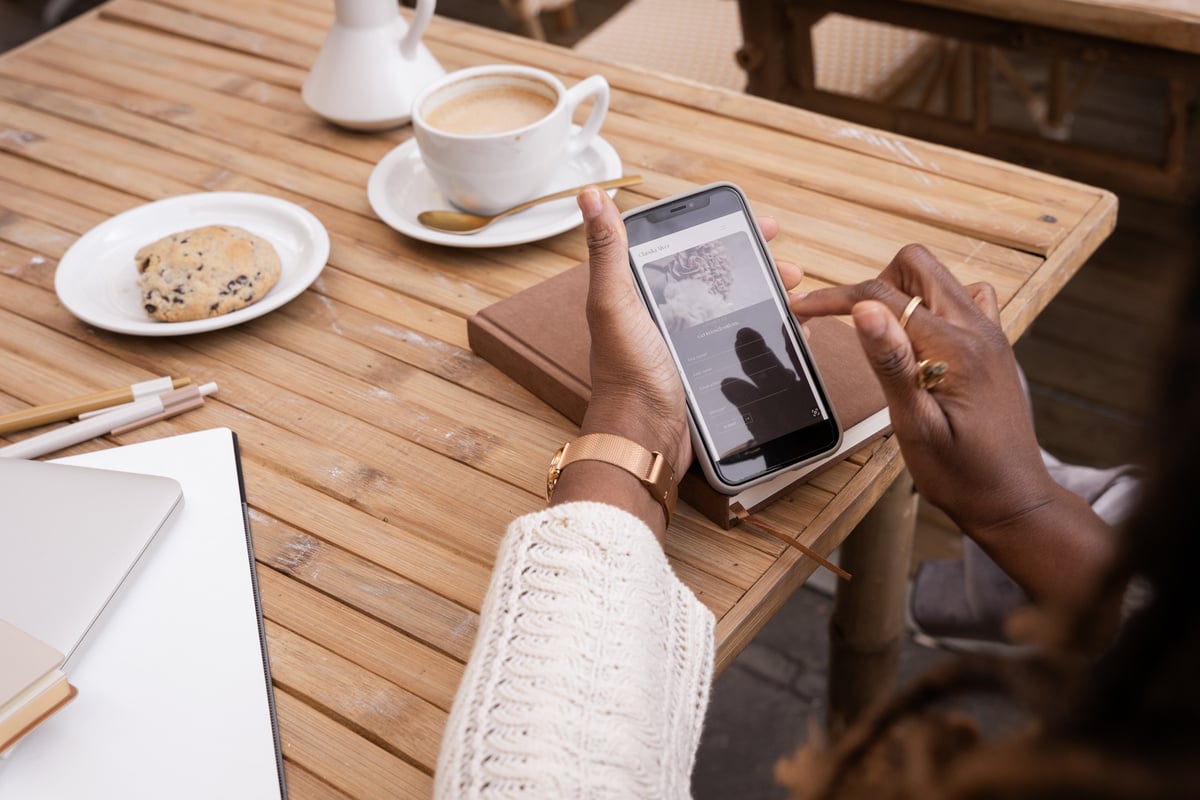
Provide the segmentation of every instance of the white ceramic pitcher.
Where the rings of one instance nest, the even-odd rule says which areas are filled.
[[[315,113],[336,124],[358,130],[379,130],[403,125],[410,120],[413,100],[423,88],[446,73],[420,39],[434,12],[436,0],[418,0],[410,25],[399,14],[398,0],[335,0],[335,20],[303,85],[301,98]]]

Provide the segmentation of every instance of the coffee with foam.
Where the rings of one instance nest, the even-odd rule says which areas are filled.
[[[557,105],[556,100],[534,90],[516,85],[494,85],[474,89],[449,99],[426,114],[426,123],[432,127],[448,133],[462,135],[481,135],[501,133],[527,127],[547,116]]]

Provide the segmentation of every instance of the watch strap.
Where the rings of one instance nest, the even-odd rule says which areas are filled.
[[[593,433],[584,435],[562,445],[552,460],[548,471],[546,499],[551,500],[559,476],[565,467],[577,461],[591,460],[604,462],[628,471],[642,482],[655,500],[662,506],[669,524],[677,499],[677,489],[672,466],[662,453],[649,450],[634,441],[614,434]]]

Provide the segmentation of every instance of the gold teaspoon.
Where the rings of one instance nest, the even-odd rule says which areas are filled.
[[[634,185],[643,182],[641,175],[632,175],[606,181],[590,183],[564,190],[528,201],[492,215],[477,215],[471,213],[447,210],[432,210],[421,212],[417,217],[418,221],[427,227],[445,232],[459,234],[471,234],[483,229],[498,219],[520,212],[539,204],[550,201],[572,197],[587,186],[594,185],[603,190]]]

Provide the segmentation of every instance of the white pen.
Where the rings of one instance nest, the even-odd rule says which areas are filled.
[[[217,387],[215,383],[210,383],[200,386],[191,386],[167,394],[164,398],[162,413],[143,418],[136,421],[113,429],[110,434],[118,436],[136,429],[177,415],[193,409],[203,406],[205,396],[215,391]]]
[[[150,396],[107,412],[4,447],[0,447],[0,457],[17,458],[36,458],[93,438],[108,434],[117,429],[161,414],[185,401],[193,395],[206,396],[216,391],[217,386],[214,382],[198,387],[187,387],[163,394]]]
[[[118,409],[130,406],[142,399],[156,395],[165,394],[174,390],[185,388],[186,384],[174,386],[169,378],[162,378],[154,380],[131,385],[133,393],[129,401],[116,405],[84,411],[77,416],[81,420],[105,414]]]

